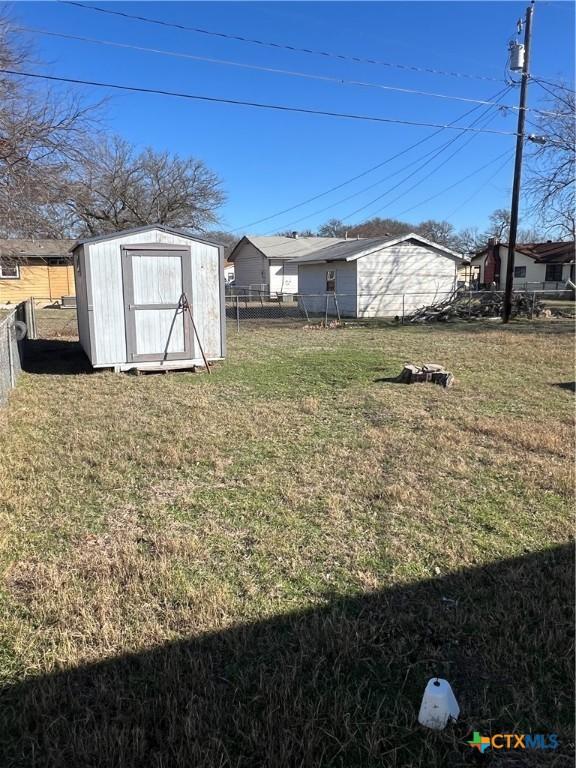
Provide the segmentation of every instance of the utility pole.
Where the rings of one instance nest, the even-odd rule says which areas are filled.
[[[508,323],[511,315],[514,271],[514,257],[517,237],[518,219],[523,153],[524,145],[525,118],[529,72],[531,36],[532,19],[534,6],[533,0],[526,10],[524,29],[524,60],[522,70],[519,108],[513,185],[511,205],[510,227],[505,289],[502,322]]]

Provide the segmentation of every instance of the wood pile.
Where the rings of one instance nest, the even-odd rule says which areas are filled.
[[[458,292],[453,294],[445,300],[416,310],[411,314],[406,316],[406,320],[413,323],[444,322],[449,320],[460,319],[494,318],[501,317],[503,310],[503,294],[490,291],[478,292],[471,295],[466,292]],[[513,293],[512,306],[512,317],[536,317],[543,313],[545,308],[541,301],[531,293]]]

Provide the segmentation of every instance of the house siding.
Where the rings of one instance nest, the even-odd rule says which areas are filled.
[[[265,285],[267,290],[270,285],[270,273],[268,260],[255,246],[248,242],[239,246],[234,259],[234,265],[235,283],[236,287],[247,288],[251,286],[256,286]]]
[[[49,302],[60,301],[64,295],[72,295],[74,291],[74,273],[72,265],[59,265],[51,266],[47,263],[20,263],[20,277],[16,279],[0,279],[0,303],[17,303],[32,297],[40,302]]]
[[[270,295],[275,296],[278,294],[294,294],[298,292],[298,265],[284,260],[270,260],[269,277]]]
[[[570,279],[570,264],[562,264],[562,277],[560,281],[548,282],[545,281],[546,273],[546,263],[537,263],[534,259],[519,252],[515,252],[514,263],[515,267],[526,266],[526,276],[521,278],[514,278],[513,283],[513,287],[517,289],[529,289],[554,290],[563,288],[563,283]],[[499,251],[501,260],[500,283],[499,287],[502,291],[505,287],[507,263],[508,257],[508,248],[504,246],[499,246]]]
[[[530,290],[554,290],[563,288],[565,282],[571,279],[571,264],[562,264],[562,276],[561,281],[545,282],[547,264],[537,262],[532,258],[516,250],[514,261],[515,267],[526,267],[526,273],[525,277],[514,277],[513,282],[513,288],[519,290],[525,289]],[[491,282],[491,273],[489,268],[490,260],[490,252],[473,258],[472,265],[479,267],[479,284],[488,287]],[[500,258],[500,279],[497,283],[497,288],[503,291],[505,287],[508,250],[506,246],[500,245],[496,247]]]
[[[326,297],[328,297],[328,314],[334,316],[338,313],[334,301],[326,291],[326,272],[333,269],[336,273],[336,291],[339,311],[342,316],[355,317],[357,312],[356,279],[356,262],[349,262],[344,261],[316,264],[301,264],[298,271],[299,285],[299,300],[300,308],[314,314],[322,314],[326,312]]]
[[[406,314],[421,306],[441,300],[451,293],[456,286],[458,261],[439,251],[411,242],[404,242],[380,250],[357,259],[358,317],[391,317],[402,314],[403,307]]]

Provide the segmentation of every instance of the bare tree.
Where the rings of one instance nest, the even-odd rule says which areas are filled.
[[[93,153],[79,164],[77,174],[70,186],[67,204],[74,228],[78,233],[93,235],[156,223],[194,231],[204,231],[207,226],[217,221],[216,211],[224,199],[220,179],[199,160],[191,157],[185,158],[148,148],[138,154],[130,143],[120,138],[116,137],[95,147]]]
[[[16,75],[0,74],[0,232],[6,236],[59,236],[63,234],[61,211],[65,193],[67,175],[74,164],[81,158],[87,137],[93,128],[95,114],[93,106],[87,106],[80,100],[63,93],[35,89]],[[18,71],[31,57],[30,51],[23,47],[13,33],[10,20],[5,14],[0,16],[0,68]]]
[[[486,233],[486,238],[493,237],[500,241],[505,240],[509,237],[510,223],[510,211],[505,208],[499,208],[490,213],[488,229]]]
[[[575,235],[575,213],[576,207],[575,192],[576,124],[575,120],[576,110],[574,91],[559,85],[546,102],[546,114],[541,114],[536,118],[537,132],[545,138],[544,145],[537,145],[531,154],[529,166],[530,174],[526,184],[526,189],[536,214],[548,232],[560,237],[573,239]]]
[[[318,235],[324,237],[344,237],[348,229],[348,228],[340,219],[332,218],[324,224],[319,227],[318,231]]]
[[[489,218],[489,226],[484,236],[484,240],[493,237],[500,241],[505,241],[509,238],[510,224],[510,210],[503,208],[498,208],[493,211]],[[536,242],[545,239],[545,233],[535,225],[518,228],[517,239],[517,243],[527,243]]]
[[[479,250],[485,245],[486,237],[476,226],[462,228],[454,237],[454,244],[455,250],[463,254],[468,254],[473,253]]]
[[[455,247],[457,243],[456,234],[453,225],[447,221],[427,220],[419,224],[415,231],[424,237],[434,242],[445,246],[449,248]]]
[[[239,240],[239,237],[225,231],[219,230],[208,230],[203,233],[203,237],[210,241],[223,245],[225,258],[230,254]]]

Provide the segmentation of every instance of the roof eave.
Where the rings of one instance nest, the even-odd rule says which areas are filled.
[[[155,230],[160,230],[167,233],[182,237],[202,243],[220,248],[220,244],[213,241],[200,238],[194,235],[191,235],[179,229],[168,227],[162,224],[153,224],[149,225],[128,229],[84,239],[78,240],[74,246],[68,251],[71,253],[78,247],[82,245],[105,241],[114,239],[118,237],[123,237],[131,234],[135,234]]]
[[[416,240],[436,250],[446,254],[453,258],[463,261],[464,259],[463,255],[457,253],[446,247],[429,240],[415,233],[407,233],[409,234],[399,236],[372,248],[367,249],[346,259],[348,261],[354,261],[365,256],[378,251],[383,250],[408,240]]]

